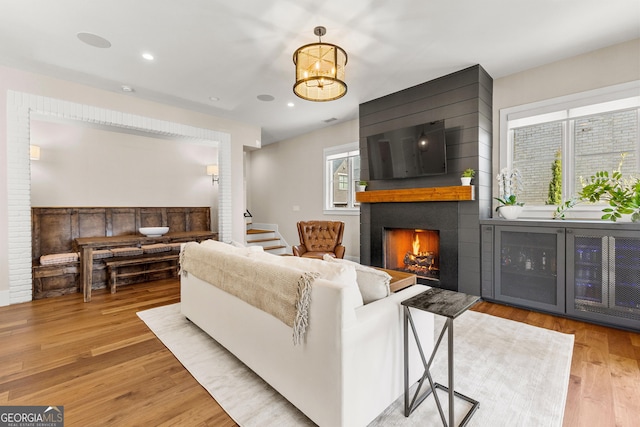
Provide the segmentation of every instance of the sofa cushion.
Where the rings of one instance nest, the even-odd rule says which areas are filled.
[[[113,253],[108,249],[100,249],[98,250],[94,250],[92,254],[94,260],[103,259],[113,257]]]
[[[141,248],[145,254],[150,253],[156,253],[170,251],[171,247],[167,244],[162,243],[158,243],[156,244],[142,245]]]
[[[228,243],[235,247],[248,249],[246,250],[249,252],[263,252],[264,250],[263,246],[257,245],[246,245],[240,242],[239,242],[232,240]]]
[[[79,258],[79,254],[76,252],[69,253],[63,253],[44,255],[40,257],[40,265],[52,265],[73,262],[77,262]]]
[[[298,269],[303,271],[316,272],[320,274],[320,278],[344,284],[353,284],[356,280],[356,273],[354,268],[344,268],[348,266],[326,263],[320,259],[304,258],[292,256],[281,256],[263,252],[261,253],[250,254],[251,257],[280,265]]]
[[[113,256],[133,256],[142,255],[144,251],[140,248],[136,247],[123,247],[119,248],[113,248],[109,250],[112,252]]]
[[[166,245],[170,247],[172,251],[180,251],[182,246],[185,243],[178,242],[174,243],[169,243]]]
[[[322,259],[332,264],[337,264],[350,265],[354,267],[356,273],[358,286],[362,295],[364,305],[386,297],[390,295],[390,286],[391,276],[387,273],[368,266],[364,266],[355,262],[343,259],[339,259],[326,255]]]
[[[319,278],[332,282],[341,284],[350,290],[355,307],[362,306],[364,303],[361,295],[357,287],[356,273],[355,269],[351,266],[343,264],[332,264],[325,262],[321,259],[304,258],[293,256],[284,256],[276,255],[264,252],[252,253],[248,256],[287,267],[288,267],[310,272],[315,272],[320,274]]]
[[[260,246],[244,246],[236,242],[226,243],[215,240],[208,239],[199,244],[211,248],[215,250],[222,251],[228,253],[243,255],[247,255],[250,253],[263,252],[263,248]]]

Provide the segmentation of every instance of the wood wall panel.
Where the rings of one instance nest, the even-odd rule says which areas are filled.
[[[61,208],[33,207],[32,212],[32,252],[35,263],[43,255],[69,252],[73,251],[73,239],[80,237],[90,237],[136,235],[140,226],[158,226],[169,225],[170,232],[193,231],[210,231],[210,207],[175,207],[167,208],[163,207],[145,208],[124,207],[108,208],[103,207]]]
[[[189,212],[189,215],[187,219],[187,224],[191,227],[195,229],[206,229],[210,228],[210,223],[211,219],[210,217],[210,213],[202,210],[196,210]]]
[[[72,239],[79,237],[90,237],[103,236],[105,232],[107,224],[106,217],[106,209],[100,208],[95,208],[93,209],[78,209],[76,217],[78,224],[77,231],[72,234]]]
[[[137,230],[136,223],[136,209],[132,208],[114,208],[112,211],[112,236],[118,236],[134,234]]]
[[[167,223],[166,218],[163,218],[163,210],[160,208],[140,208],[140,227],[156,227],[163,226]]]
[[[68,209],[62,209],[58,210],[46,210],[42,215],[38,216],[39,220],[37,226],[32,228],[32,237],[34,241],[34,254],[43,255],[54,253],[61,253],[70,252],[72,248],[72,243],[71,239],[72,231],[72,222],[73,218],[72,211]],[[60,238],[61,234],[63,236],[69,236],[69,238]]]
[[[185,219],[185,213],[183,212],[167,211],[167,226],[169,226],[171,230],[178,231],[186,231],[187,226],[187,222]],[[186,216],[186,220],[190,217]]]

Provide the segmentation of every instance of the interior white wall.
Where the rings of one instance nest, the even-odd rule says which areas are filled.
[[[248,184],[249,206],[254,222],[277,224],[280,232],[290,245],[299,244],[296,223],[303,220],[332,220],[345,222],[345,231],[343,243],[346,248],[345,257],[351,259],[359,259],[360,253],[359,215],[324,215],[323,210],[323,148],[357,142],[359,137],[359,120],[354,120],[321,129],[301,136],[265,146],[260,150],[249,153],[250,172],[247,176]]]
[[[494,80],[493,101],[493,161],[494,177],[498,172],[500,141],[500,110],[506,108],[591,90],[628,82],[640,80],[640,38],[531,69]],[[494,194],[497,194],[497,182],[493,182]]]
[[[177,140],[140,135],[73,124],[31,120],[31,143],[41,147],[41,160],[31,162],[31,205],[40,207],[59,206],[211,206],[212,217],[216,217],[217,205],[209,205],[218,188],[205,173],[207,164],[218,164],[217,147],[184,140]]]
[[[232,235],[234,240],[242,240],[244,236],[244,221],[242,215],[244,208],[243,180],[242,176],[243,164],[243,146],[255,147],[260,138],[260,127],[201,113],[186,110],[145,100],[138,99],[134,96],[101,90],[71,82],[52,78],[7,67],[0,67],[0,162],[3,166],[0,170],[0,244],[0,305],[9,304],[9,269],[8,238],[9,222],[7,167],[8,151],[7,138],[8,128],[16,125],[7,123],[8,91],[15,91],[45,97],[49,97],[89,106],[166,121],[204,129],[220,131],[230,135],[231,143],[227,153],[220,153],[230,160],[228,167],[228,176],[223,177],[229,181],[228,197],[232,212]],[[212,197],[212,203],[217,203],[216,199]]]

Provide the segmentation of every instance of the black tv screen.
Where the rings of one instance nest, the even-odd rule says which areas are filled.
[[[405,178],[445,174],[447,170],[446,159],[446,148],[444,120],[400,129],[367,137],[367,147],[369,167],[369,176],[370,180]]]

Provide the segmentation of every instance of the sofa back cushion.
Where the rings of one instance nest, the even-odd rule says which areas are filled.
[[[310,272],[315,272],[320,274],[319,278],[325,280],[343,285],[347,290],[350,300],[354,301],[354,308],[361,306],[364,304],[361,294],[357,286],[357,281],[356,270],[352,266],[344,264],[330,263],[324,261],[320,259],[304,258],[293,256],[280,256],[264,252],[249,253],[250,257],[277,264],[283,266]]]
[[[384,298],[390,295],[390,286],[391,276],[386,272],[351,261],[343,259],[338,259],[325,255],[322,259],[330,264],[348,265],[354,267],[356,273],[358,286],[365,304]]]
[[[234,242],[230,243],[225,243],[220,241],[214,240],[206,240],[200,243],[202,246],[210,248],[217,251],[221,251],[227,253],[237,254],[242,255],[247,255],[254,252],[262,252],[263,248],[260,246],[243,246]]]

